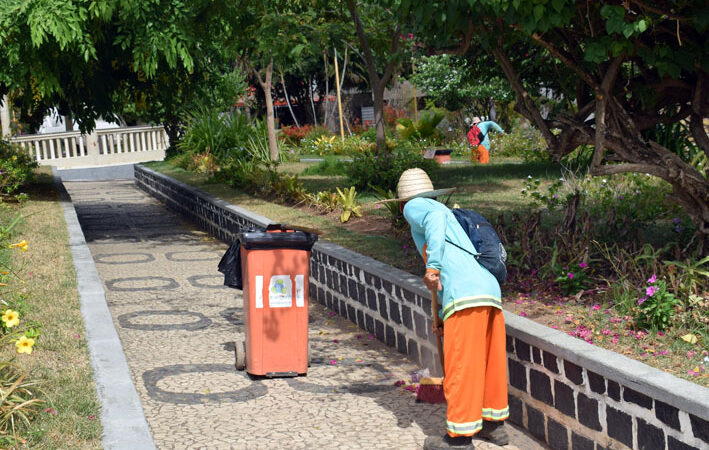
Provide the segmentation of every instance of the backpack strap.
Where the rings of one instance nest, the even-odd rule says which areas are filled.
[[[473,256],[477,259],[480,257],[481,253],[473,253],[466,249],[454,243],[447,239],[445,239],[445,242],[449,243],[460,249]]]

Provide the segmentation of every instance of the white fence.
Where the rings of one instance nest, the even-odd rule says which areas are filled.
[[[40,165],[52,165],[63,168],[85,166],[141,162],[165,159],[165,151],[169,146],[169,140],[163,127],[140,127],[119,128],[98,130],[89,135],[82,135],[78,132],[68,132],[11,137],[10,141],[20,145],[30,154],[34,156]]]

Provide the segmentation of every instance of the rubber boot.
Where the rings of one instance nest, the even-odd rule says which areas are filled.
[[[480,432],[478,433],[478,437],[485,439],[499,446],[503,446],[509,444],[509,437],[504,425],[504,421],[483,421],[483,426]]]

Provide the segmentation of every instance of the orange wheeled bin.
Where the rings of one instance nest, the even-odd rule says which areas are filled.
[[[297,231],[281,225],[269,225],[265,232],[255,231],[238,234],[241,247],[241,263],[243,286],[243,301],[245,336],[245,342],[236,342],[236,367],[252,375],[274,377],[306,374],[309,363],[308,324],[308,296],[310,251],[317,239],[317,234],[304,231]]]

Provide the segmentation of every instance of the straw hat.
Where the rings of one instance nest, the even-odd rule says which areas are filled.
[[[452,192],[455,188],[450,188],[434,190],[432,182],[424,170],[417,168],[412,168],[403,172],[399,179],[397,186],[397,198],[384,200],[376,203],[383,203],[397,201],[407,201],[417,197],[435,198]]]
[[[480,117],[474,117],[472,121],[473,124],[476,124],[481,122],[481,121]]]

